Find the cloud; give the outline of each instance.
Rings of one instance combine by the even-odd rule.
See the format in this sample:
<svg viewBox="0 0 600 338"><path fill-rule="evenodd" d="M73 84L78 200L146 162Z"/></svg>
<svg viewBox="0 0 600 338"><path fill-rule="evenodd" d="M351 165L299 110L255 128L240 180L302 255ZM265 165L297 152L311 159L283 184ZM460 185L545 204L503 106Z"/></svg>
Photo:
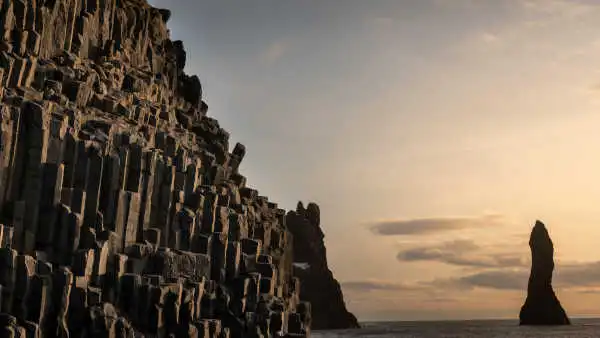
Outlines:
<svg viewBox="0 0 600 338"><path fill-rule="evenodd" d="M371 225L371 230L378 235L390 236L399 235L422 235L445 231L462 230L462 229L487 227L493 225L499 225L500 216L492 215L473 218L464 217L446 218L429 218L387 221L382 221Z"/></svg>
<svg viewBox="0 0 600 338"><path fill-rule="evenodd" d="M484 288L500 290L526 290L530 272L528 268L512 268L506 269L487 270L454 278L437 279L424 283L432 286L450 288L467 289L480 288ZM553 285L559 289L575 289L592 290L600 288L600 260L599 262L577 263L572 263L557 265L554 272Z"/></svg>
<svg viewBox="0 0 600 338"><path fill-rule="evenodd" d="M555 273L554 283L557 287L570 288L596 286L600 286L600 261L596 262L563 264L556 266Z"/></svg>
<svg viewBox="0 0 600 338"><path fill-rule="evenodd" d="M496 43L500 41L500 37L496 34L488 32L482 32L480 37L483 43L490 44Z"/></svg>
<svg viewBox="0 0 600 338"><path fill-rule="evenodd" d="M488 247L483 248L476 244L471 240L456 240L427 246L423 246L400 251L397 256L397 260L406 262L423 261L434 261L458 266L488 268L497 267L523 267L528 264L525 258L525 252L495 252L495 249ZM512 249L509 245L507 249Z"/></svg>
<svg viewBox="0 0 600 338"><path fill-rule="evenodd" d="M362 292L379 291L410 291L414 290L423 289L423 286L416 284L411 284L407 283L386 281L378 280L364 280L362 281L349 281L341 283L344 289L345 290L349 290Z"/></svg>
<svg viewBox="0 0 600 338"><path fill-rule="evenodd" d="M463 290L471 290L478 288L491 289L505 291L523 291L527 289L529 274L528 269L504 269L500 270L490 270L473 273L463 276L448 278L438 278L424 283L432 287L441 288L448 290L454 289Z"/></svg>
<svg viewBox="0 0 600 338"><path fill-rule="evenodd" d="M287 48L285 44L281 42L273 42L265 49L261 57L263 61L267 63L271 63L275 62L281 58L282 57L283 57L286 52Z"/></svg>
<svg viewBox="0 0 600 338"><path fill-rule="evenodd" d="M558 47L555 40L557 31L564 32L568 30L575 30L573 34L578 35L577 27L595 21L600 11L600 2L593 0L523 0L499 1L490 0L476 2L485 8L485 13L497 12L509 15L509 19L505 20L500 23L482 26L478 29L466 34L465 39L456 45L456 50L467 52L495 53L507 50L527 51L545 49L553 49L557 52L545 52L550 55L557 55L553 58L561 58L566 54L570 54L572 50Z"/></svg>
<svg viewBox="0 0 600 338"><path fill-rule="evenodd" d="M520 4L526 11L534 13L560 17L568 19L575 19L591 13L600 8L599 4L592 1L576 0L521 0Z"/></svg>
<svg viewBox="0 0 600 338"><path fill-rule="evenodd" d="M453 290L459 290L466 291L480 288L510 291L508 290L519 291L526 290L529 276L529 271L526 269L505 269L499 270L483 271L469 274L464 276L445 278L437 278L432 280L409 283L379 280L364 280L341 282L344 291L361 293L382 291L395 293L400 292L412 292L416 291L430 293L432 294L440 291L449 292ZM570 287L579 287L582 285L574 285Z"/></svg>
<svg viewBox="0 0 600 338"><path fill-rule="evenodd" d="M584 288L586 289L581 289L573 290L576 292L580 294L595 295L600 294L600 289L596 288Z"/></svg>
<svg viewBox="0 0 600 338"><path fill-rule="evenodd" d="M519 269L517 270L508 270L486 271L465 276L459 278L455 281L463 287L472 288L476 287L497 289L502 290L526 290L529 276L529 272L524 269Z"/></svg>

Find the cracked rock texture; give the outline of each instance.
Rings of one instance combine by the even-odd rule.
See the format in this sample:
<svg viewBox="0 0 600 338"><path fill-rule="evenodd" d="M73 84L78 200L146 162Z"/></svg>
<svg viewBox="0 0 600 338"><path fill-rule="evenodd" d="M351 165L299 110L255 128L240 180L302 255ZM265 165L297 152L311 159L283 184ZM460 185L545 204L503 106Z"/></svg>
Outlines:
<svg viewBox="0 0 600 338"><path fill-rule="evenodd" d="M536 221L532 231L529 243L532 255L532 263L531 272L529 280L526 300L520 311L520 325L569 325L570 321L554 292L552 285L552 276L554 268L554 249L552 241L544 224L540 221Z"/></svg>
<svg viewBox="0 0 600 338"><path fill-rule="evenodd" d="M359 325L355 316L347 311L340 285L328 267L324 242L324 235L320 227L320 210L318 205L314 203L309 203L306 208L299 202L296 211L288 211L286 223L293 236L294 258L298 264L294 264L294 275L298 276L301 284L300 289L301 300L309 302L312 307L312 328L316 330L358 328Z"/></svg>
<svg viewBox="0 0 600 338"><path fill-rule="evenodd" d="M311 306L302 297L299 279L294 276L293 245L302 246L301 240L293 238L285 223L291 215L248 186L238 170L247 150L239 143L230 150L229 135L208 113L199 78L183 73L186 57L182 41L171 41L166 24L171 12L149 6L144 0L0 0L0 233L0 337L304 337L310 335L311 319L333 309L318 303L312 306L318 315L310 315ZM325 289L335 293L327 297L342 297L338 287Z"/></svg>

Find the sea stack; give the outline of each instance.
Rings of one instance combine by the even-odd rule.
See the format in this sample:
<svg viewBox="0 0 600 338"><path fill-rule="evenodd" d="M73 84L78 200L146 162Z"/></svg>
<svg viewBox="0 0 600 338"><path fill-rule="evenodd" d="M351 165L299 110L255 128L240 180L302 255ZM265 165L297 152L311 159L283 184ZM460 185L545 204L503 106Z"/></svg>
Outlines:
<svg viewBox="0 0 600 338"><path fill-rule="evenodd" d="M532 264L530 276L528 284L528 292L526 300L520 311L520 325L569 325L570 321L566 313L555 294L552 285L552 276L554 268L554 250L553 243L544 224L538 220L535 224L532 231L529 243L531 249L532 259Z"/></svg>
<svg viewBox="0 0 600 338"><path fill-rule="evenodd" d="M323 231L320 226L320 207L315 203L309 203L306 208L299 201L296 211L289 211L285 220L289 230L293 236L294 270L294 276L298 277L300 284L300 300L310 303L312 307L311 312L313 317L311 323L312 329L320 330L358 328L359 325L355 316L347 310L339 282L335 279L328 265Z"/></svg>

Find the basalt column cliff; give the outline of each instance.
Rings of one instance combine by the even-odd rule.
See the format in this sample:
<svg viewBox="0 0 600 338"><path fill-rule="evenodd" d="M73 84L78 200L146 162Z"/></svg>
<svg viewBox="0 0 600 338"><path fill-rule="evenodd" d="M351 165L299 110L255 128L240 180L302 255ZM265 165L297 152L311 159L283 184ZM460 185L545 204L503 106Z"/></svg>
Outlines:
<svg viewBox="0 0 600 338"><path fill-rule="evenodd" d="M305 209L300 201L296 211L289 211L287 217L287 225L293 236L294 256L295 261L294 268L294 274L300 278L301 286L300 298L309 302L312 306L313 323L313 329L335 329L358 328L359 324L353 314L347 311L340 286L328 267L326 256L326 249L323 241L324 235L320 227L320 210L317 204L309 203Z"/></svg>
<svg viewBox="0 0 600 338"><path fill-rule="evenodd" d="M299 301L300 283L293 275L292 239L285 223L287 212L246 186L246 179L237 171L246 149L238 143L229 154L229 135L207 113L198 77L183 74L186 57L182 42L170 40L166 26L171 12L150 7L144 0L0 0L0 209L0 337L257 337L276 336L299 337L310 335L310 305Z"/></svg>
<svg viewBox="0 0 600 338"><path fill-rule="evenodd" d="M520 325L568 325L570 322L565 312L556 296L552 287L552 276L554 268L554 247L547 230L542 222L536 221L532 231L529 243L532 255L532 261L531 274L529 279L527 297L525 302L521 309L520 316Z"/></svg>

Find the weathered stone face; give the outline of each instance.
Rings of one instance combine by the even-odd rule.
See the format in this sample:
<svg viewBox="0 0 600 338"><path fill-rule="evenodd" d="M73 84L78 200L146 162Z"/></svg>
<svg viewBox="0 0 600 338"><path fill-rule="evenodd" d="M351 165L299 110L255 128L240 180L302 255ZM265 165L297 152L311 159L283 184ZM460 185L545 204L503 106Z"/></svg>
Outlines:
<svg viewBox="0 0 600 338"><path fill-rule="evenodd" d="M297 324L300 319L310 321L313 329L342 329L359 327L357 320L352 313L347 311L340 285L329 269L326 257L326 249L324 245L324 235L320 227L320 213L318 205L310 202L305 209L303 203L298 201L297 210L288 212L286 218L286 224L293 240L294 275L299 278L289 282L295 296L294 301L305 310L297 311L304 314L300 317L295 317L292 323ZM311 306L303 306L299 301L309 302ZM312 306L313 317L309 313Z"/></svg>
<svg viewBox="0 0 600 338"><path fill-rule="evenodd" d="M552 276L554 268L554 249L552 241L544 224L540 221L536 221L531 234L529 245L531 249L532 259L532 264L527 293L527 297L520 313L520 325L569 325L570 321L556 296L552 287Z"/></svg>
<svg viewBox="0 0 600 338"><path fill-rule="evenodd" d="M247 150L239 143L229 153L229 134L208 114L199 78L183 73L187 57L182 41L170 41L167 25L171 12L149 6L145 0L17 0L0 2L0 193L0 336L17 337L131 337L140 333L160 337L260 337L275 334L299 338L310 334L310 307L298 301L299 284L292 274L292 239L285 225L285 212L246 185L246 179L238 170ZM319 209L309 205L314 220Z"/></svg>

